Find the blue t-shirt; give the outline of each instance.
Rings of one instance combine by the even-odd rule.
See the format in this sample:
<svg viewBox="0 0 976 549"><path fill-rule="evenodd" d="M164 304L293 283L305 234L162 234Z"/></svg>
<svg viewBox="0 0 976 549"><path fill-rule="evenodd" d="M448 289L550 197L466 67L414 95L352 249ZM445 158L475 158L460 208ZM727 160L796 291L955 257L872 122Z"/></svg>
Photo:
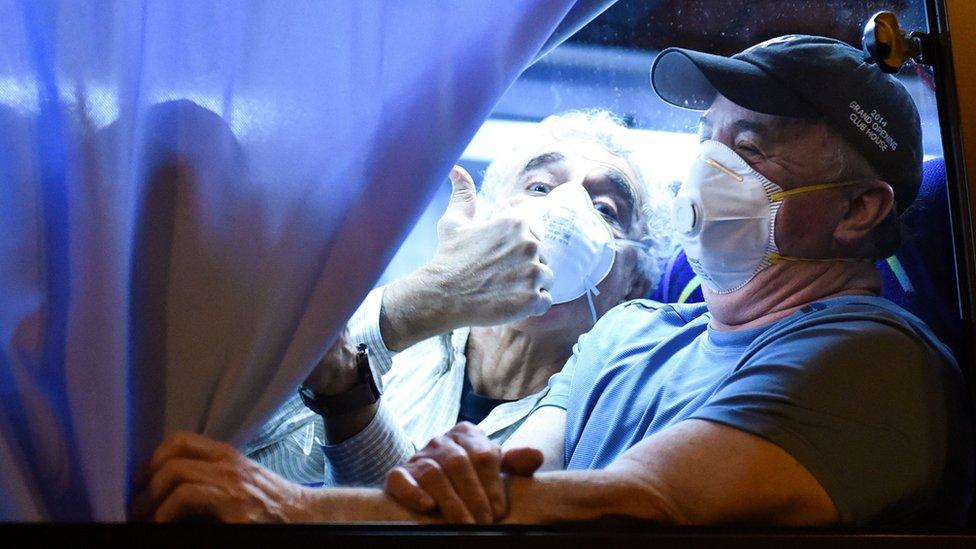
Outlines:
<svg viewBox="0 0 976 549"><path fill-rule="evenodd" d="M579 340L564 370L551 378L549 395L539 404L566 408L565 464L568 469L601 469L646 437L686 419L709 420L763 437L788 452L811 472L830 495L844 524L942 525L963 523L971 497L973 460L969 410L961 376L952 355L918 318L879 297L840 297L812 303L788 317L761 328L730 332L712 330L704 304L666 305L647 300L630 301L613 309Z"/></svg>

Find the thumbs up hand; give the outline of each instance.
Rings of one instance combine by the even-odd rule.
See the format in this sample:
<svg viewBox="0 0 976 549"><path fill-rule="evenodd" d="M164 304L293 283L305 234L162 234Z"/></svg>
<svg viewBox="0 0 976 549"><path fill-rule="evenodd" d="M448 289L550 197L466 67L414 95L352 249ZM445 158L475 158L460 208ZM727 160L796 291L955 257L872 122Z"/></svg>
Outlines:
<svg viewBox="0 0 976 549"><path fill-rule="evenodd" d="M552 304L548 291L553 281L553 274L540 255L540 239L531 232L528 222L509 210L503 210L485 221L476 217L479 205L473 180L463 168L456 166L451 170L452 194L446 210L438 223L438 245L433 259L427 265L385 288L380 323L382 337L390 350L401 350L423 339L464 326L487 326L498 325L546 313Z"/></svg>
<svg viewBox="0 0 976 549"><path fill-rule="evenodd" d="M434 258L424 269L444 292L444 297L455 302L460 324L484 326L502 324L529 316L544 314L552 304L547 289L552 283L552 273L540 255L540 240L531 232L527 222L506 211L487 220L475 220L478 207L474 181L463 168L455 166L451 173L452 195L446 210L438 224L438 247Z"/></svg>

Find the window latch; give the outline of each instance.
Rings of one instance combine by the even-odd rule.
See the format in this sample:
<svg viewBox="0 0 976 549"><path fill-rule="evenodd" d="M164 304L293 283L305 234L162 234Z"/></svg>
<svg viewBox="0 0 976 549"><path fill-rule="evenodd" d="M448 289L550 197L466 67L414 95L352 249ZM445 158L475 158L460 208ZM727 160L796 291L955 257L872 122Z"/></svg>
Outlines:
<svg viewBox="0 0 976 549"><path fill-rule="evenodd" d="M910 59L921 65L934 65L936 57L934 53L934 36L928 33L914 31L907 33L901 29L897 17L893 12L881 11L872 16L864 26L862 37L862 48L869 59L875 63L885 73L896 73Z"/></svg>

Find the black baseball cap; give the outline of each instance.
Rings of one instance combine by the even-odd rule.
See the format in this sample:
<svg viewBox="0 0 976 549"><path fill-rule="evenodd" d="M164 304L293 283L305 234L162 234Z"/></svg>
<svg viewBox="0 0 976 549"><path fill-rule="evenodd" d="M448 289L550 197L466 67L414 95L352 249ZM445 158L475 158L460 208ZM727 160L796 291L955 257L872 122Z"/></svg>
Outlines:
<svg viewBox="0 0 976 549"><path fill-rule="evenodd" d="M737 105L762 113L789 117L822 119L848 141L893 188L898 213L904 212L916 198L922 175L922 151L920 118L915 103L906 88L896 79L865 59L861 51L841 41L824 37L804 35L785 35L762 42L730 57L678 48L666 48L656 58L651 68L651 83L656 93L667 103L687 109L707 110L719 92Z"/></svg>

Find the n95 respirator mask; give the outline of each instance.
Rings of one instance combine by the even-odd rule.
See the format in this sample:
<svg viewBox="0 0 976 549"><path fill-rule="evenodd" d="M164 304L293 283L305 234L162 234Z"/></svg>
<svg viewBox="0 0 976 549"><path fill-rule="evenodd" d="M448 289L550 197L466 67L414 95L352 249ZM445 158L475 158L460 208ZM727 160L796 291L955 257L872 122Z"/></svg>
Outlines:
<svg viewBox="0 0 976 549"><path fill-rule="evenodd" d="M567 303L586 294L594 322L597 316L591 296L600 294L596 286L610 273L615 257L615 239L611 229L602 216L593 206L590 196L580 183L572 182L557 186L545 196L529 198L517 206L517 210L524 215L532 230L541 239L540 254L554 274L554 282L549 290L553 304Z"/></svg>
<svg viewBox="0 0 976 549"><path fill-rule="evenodd" d="M847 259L806 259L782 256L777 246L775 235L776 218L783 200L788 196L851 185L857 182L824 183L804 186L786 191L753 169L746 161L724 144L713 140L702 142L698 154L673 203L672 222L692 269L709 289L718 294L730 293L743 287L760 272L779 260L802 261L851 261Z"/></svg>

